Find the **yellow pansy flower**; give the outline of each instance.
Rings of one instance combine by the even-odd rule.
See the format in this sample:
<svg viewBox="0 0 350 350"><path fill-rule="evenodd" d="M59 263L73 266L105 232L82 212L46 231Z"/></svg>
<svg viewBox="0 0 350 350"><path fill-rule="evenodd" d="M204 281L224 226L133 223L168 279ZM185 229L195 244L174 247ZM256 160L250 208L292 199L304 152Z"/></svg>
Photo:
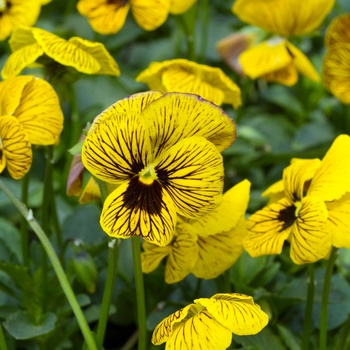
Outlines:
<svg viewBox="0 0 350 350"><path fill-rule="evenodd" d="M25 0L11 0L13 1L5 0L0 0L0 40L4 40L9 37L11 33L16 27L21 26L30 26L34 25L40 13L41 7L44 3L39 0L33 0L29 1Z"/></svg>
<svg viewBox="0 0 350 350"><path fill-rule="evenodd" d="M172 0L171 2L170 13L176 15L181 14L189 10L197 0Z"/></svg>
<svg viewBox="0 0 350 350"><path fill-rule="evenodd" d="M79 37L73 37L68 40L63 39L45 30L38 28L21 27L14 30L9 42L12 53L5 63L1 73L4 80L17 75L25 68L31 65L43 56L48 57L61 65L71 67L82 73L89 74L102 74L119 76L120 72L117 64L113 58L108 52L103 44L86 40Z"/></svg>
<svg viewBox="0 0 350 350"><path fill-rule="evenodd" d="M63 117L58 98L54 90L49 83L42 79L31 76L19 76L0 82L0 173L6 166L12 178L17 179L21 178L29 171L32 160L32 155L31 144L42 145L51 145L57 142L63 127Z"/></svg>
<svg viewBox="0 0 350 350"><path fill-rule="evenodd" d="M146 69L137 76L136 81L146 83L150 89L165 92L170 92L174 91L181 92L186 92L200 95L202 97L209 100L218 105L225 103L231 103L235 109L241 105L241 92L239 87L220 69L200 64L184 59L174 59L161 62L154 62Z"/></svg>
<svg viewBox="0 0 350 350"><path fill-rule="evenodd" d="M193 301L195 302L177 311L166 318L158 324L153 333L152 338L152 344L159 345L166 342L165 350L186 349L223 350L228 348L232 340L232 333L239 335L251 335L259 333L268 323L268 316L254 301L252 297L246 295L234 293L220 293L208 298L200 298Z"/></svg>
<svg viewBox="0 0 350 350"><path fill-rule="evenodd" d="M350 247L350 239L348 223L348 219L350 212L350 184L349 180L350 172L350 161L348 161L347 153L350 148L350 137L346 135L340 135L335 140L322 161L318 159L306 160L296 159L283 171L283 190L280 182L276 183L264 193L268 196L272 195L274 199L270 204L253 214L247 221L248 234L243 241L244 247L250 255L254 257L262 255L280 254L285 240L289 240L291 245L290 254L293 261L297 264L310 263L326 257L332 245L339 247Z"/></svg>
<svg viewBox="0 0 350 350"><path fill-rule="evenodd" d="M327 49L327 51L323 61L323 82L327 89L337 98L348 105L350 102L350 95L349 91L350 87L350 32L349 28L350 22L350 13L337 17L332 21L326 33L325 42Z"/></svg>
<svg viewBox="0 0 350 350"><path fill-rule="evenodd" d="M186 220L179 218L177 223L174 237L171 243L164 247L160 247L148 242L143 243L144 252L141 255L143 273L148 273L156 269L162 259L167 258L165 273L165 281L168 283L175 283L180 281L185 278L188 274L192 273L199 278L210 279L215 278L233 265L243 252L243 245L242 241L246 231L245 220L244 216L246 211L249 200L249 193L250 185L249 181L244 180L223 194L223 202L215 209L211 211L197 220Z"/></svg>
<svg viewBox="0 0 350 350"><path fill-rule="evenodd" d="M136 22L142 29L150 31L154 30L162 25L166 20L170 11L171 0L118 0L113 2L106 0L79 0L77 4L77 8L80 14L86 17L94 31L103 34L114 34L121 30L124 24L129 11L131 11Z"/></svg>
<svg viewBox="0 0 350 350"><path fill-rule="evenodd" d="M191 218L201 216L217 206L221 200L222 194L223 164L220 152L231 144L235 137L235 127L233 122L222 109L195 95L178 93L170 93L163 95L159 92L152 91L134 95L120 101L108 108L96 118L84 142L82 152L82 163L98 179L118 186L105 200L101 216L100 223L104 231L112 237L125 238L136 235L161 246L166 245L172 240L178 214Z"/></svg>
<svg viewBox="0 0 350 350"><path fill-rule="evenodd" d="M319 81L319 76L309 60L303 53L289 42L286 37L298 35L305 35L319 26L334 5L335 0L307 0L302 2L295 0L236 0L233 5L232 10L241 20L276 35L272 38L257 45L245 33L240 40L227 39L221 40L218 44L218 51L231 67L234 62L233 69L237 71L241 71L252 79L262 78L266 81L280 83L289 86L294 85L298 79L298 72L315 81ZM241 46L243 42L245 47Z"/></svg>

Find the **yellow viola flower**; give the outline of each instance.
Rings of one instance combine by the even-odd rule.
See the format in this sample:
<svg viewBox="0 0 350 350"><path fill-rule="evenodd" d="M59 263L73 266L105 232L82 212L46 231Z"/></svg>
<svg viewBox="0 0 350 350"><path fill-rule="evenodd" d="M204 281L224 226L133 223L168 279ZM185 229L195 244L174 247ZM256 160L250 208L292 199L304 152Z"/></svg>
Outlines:
<svg viewBox="0 0 350 350"><path fill-rule="evenodd" d="M31 145L25 132L23 127L16 117L4 115L0 117L0 172L1 174L6 167L12 179L21 179L29 170L31 165L32 155Z"/></svg>
<svg viewBox="0 0 350 350"><path fill-rule="evenodd" d="M9 42L12 53L5 63L1 73L4 80L19 74L24 68L29 67L41 57L45 56L50 58L61 65L71 67L79 72L87 74L102 74L119 76L120 72L117 64L113 58L108 52L103 44L86 40L79 37L73 37L68 40L63 39L45 30L38 28L21 27L14 30Z"/></svg>
<svg viewBox="0 0 350 350"><path fill-rule="evenodd" d="M119 238L127 238L131 236L139 236L162 247L172 240L178 214L191 218L203 215L217 206L222 198L223 163L220 152L231 144L235 137L235 127L233 122L221 108L195 95L178 93L163 94L151 91L134 95L118 102L105 110L95 120L84 142L82 150L82 162L92 175L105 182L119 186L106 198L103 206L100 222L103 229L108 235Z"/></svg>
<svg viewBox="0 0 350 350"><path fill-rule="evenodd" d="M268 316L254 301L252 297L246 295L234 293L220 293L208 298L201 298L197 299L191 304L177 311L166 318L158 324L153 333L152 338L152 342L155 346L166 342L165 350L184 349L223 350L228 348L232 341L232 333L239 335L253 335L259 333L268 323Z"/></svg>
<svg viewBox="0 0 350 350"><path fill-rule="evenodd" d="M242 21L261 28L272 33L286 37L306 34L314 30L322 23L324 19L334 6L335 0L307 0L303 1L295 0L235 0L232 10Z"/></svg>
<svg viewBox="0 0 350 350"><path fill-rule="evenodd" d="M0 173L6 166L11 177L15 179L21 178L29 171L32 161L32 155L31 144L42 145L51 145L57 142L63 127L63 117L58 98L54 90L49 83L42 79L31 76L19 76L0 82Z"/></svg>
<svg viewBox="0 0 350 350"><path fill-rule="evenodd" d="M330 25L326 33L325 42L327 49L327 51L323 61L323 82L327 89L337 98L344 103L349 104L350 102L350 92L349 94L350 85L349 81L350 77L350 33L349 29L350 21L350 14L346 14L335 18Z"/></svg>
<svg viewBox="0 0 350 350"><path fill-rule="evenodd" d="M164 247L159 247L154 244L147 242L143 243L143 251L141 255L142 265L142 269L144 273L149 273L156 269L163 259L167 258L165 270L165 279L166 283L175 283L180 281L185 278L188 274L193 273L196 277L206 279L212 279L217 277L233 265L243 252L243 239L246 233L245 214L249 200L249 194L250 184L248 180L244 180L229 190L224 194L222 203L215 209L197 220L187 220L179 218L176 227L174 237L171 243Z"/></svg>
<svg viewBox="0 0 350 350"><path fill-rule="evenodd" d="M170 13L176 15L182 14L190 9L194 4L198 0L172 0L171 2Z"/></svg>
<svg viewBox="0 0 350 350"><path fill-rule="evenodd" d="M243 241L244 247L250 255L254 257L262 255L280 254L286 240L290 241L290 254L292 259L296 264L311 263L326 257L332 245L339 247L350 247L350 239L348 227L348 219L350 212L350 184L348 180L350 175L350 161L348 161L347 153L350 148L350 137L346 135L340 135L335 140L322 161L318 159L306 160L296 159L283 171L283 192L281 192L281 182L277 183L265 192L265 195L274 196L274 201L252 215L247 221L248 234Z"/></svg>
<svg viewBox="0 0 350 350"><path fill-rule="evenodd" d="M170 11L171 0L119 0L115 1L101 0L79 0L77 4L77 8L80 14L88 19L89 22L94 31L101 34L114 34L121 30L124 25L127 16L130 9L135 20L138 25L145 30L150 31L154 30L161 26L166 20Z"/></svg>
<svg viewBox="0 0 350 350"><path fill-rule="evenodd" d="M17 0L13 1L5 0L0 0L0 40L4 40L9 37L12 32L16 27L21 26L30 26L34 25L38 18L41 10L42 1L38 0L33 0L29 1L23 0Z"/></svg>
<svg viewBox="0 0 350 350"><path fill-rule="evenodd" d="M241 92L239 87L219 68L215 68L205 65L200 64L184 59L174 59L161 62L154 62L146 69L137 76L136 81L146 83L150 89L165 92L171 92L173 91L197 94L204 98L209 100L218 105L225 103L231 103L235 109L241 105Z"/></svg>

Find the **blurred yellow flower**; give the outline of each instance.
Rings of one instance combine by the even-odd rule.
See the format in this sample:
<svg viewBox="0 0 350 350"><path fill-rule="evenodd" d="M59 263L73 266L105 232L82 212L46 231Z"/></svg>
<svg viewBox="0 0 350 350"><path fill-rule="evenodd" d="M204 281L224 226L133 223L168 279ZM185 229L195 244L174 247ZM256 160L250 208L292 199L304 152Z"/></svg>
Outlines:
<svg viewBox="0 0 350 350"><path fill-rule="evenodd" d="M335 140L322 161L318 159L306 160L296 159L283 171L283 184L280 180L263 194L275 198L267 206L253 214L247 221L248 234L243 241L244 247L250 255L254 257L262 255L280 254L285 240L289 240L291 245L290 254L292 259L296 264L311 263L326 257L329 253L331 246L350 248L350 239L348 221L350 213L350 162L347 155L350 145L350 137L346 135L339 135Z"/></svg>
<svg viewBox="0 0 350 350"><path fill-rule="evenodd" d="M194 4L198 0L172 0L171 2L170 13L176 15L181 14L189 10Z"/></svg>
<svg viewBox="0 0 350 350"><path fill-rule="evenodd" d="M246 295L234 293L222 293L216 294L210 298L202 298L194 300L194 303L187 306L177 311L166 318L158 324L153 333L152 338L152 342L155 346L166 342L165 350L186 349L226 350L232 342L232 333L239 335L251 335L259 333L268 323L268 316L254 301L252 297Z"/></svg>
<svg viewBox="0 0 350 350"><path fill-rule="evenodd" d="M148 273L156 269L162 259L167 257L165 272L165 281L168 283L175 283L180 281L185 278L188 274L192 273L199 278L210 279L215 278L231 267L243 252L243 245L242 240L246 233L245 214L249 200L249 193L250 185L249 181L244 180L232 188L224 194L222 203L215 209L195 221L178 218L174 238L168 246L160 247L148 242L143 242L143 247L144 251L141 255L143 272Z"/></svg>
<svg viewBox="0 0 350 350"><path fill-rule="evenodd" d="M17 0L13 1L5 0L0 0L0 40L4 40L9 37L11 33L16 27L21 26L30 26L34 25L38 18L40 13L41 7L44 4L43 1L37 0Z"/></svg>
<svg viewBox="0 0 350 350"><path fill-rule="evenodd" d="M14 30L9 42L12 53L5 63L1 73L4 80L17 75L25 68L31 65L43 56L49 57L54 61L64 66L72 67L79 72L87 74L102 74L119 76L120 72L117 64L113 58L108 52L103 44L86 40L79 37L73 37L68 40L63 39L49 32L39 28L20 27Z"/></svg>
<svg viewBox="0 0 350 350"><path fill-rule="evenodd" d="M51 145L57 142L63 127L63 117L58 98L54 90L49 83L42 79L31 76L21 76L0 82L0 172L2 172L6 166L10 175L15 179L21 178L29 171L32 160L32 155L31 144L42 145Z"/></svg>
<svg viewBox="0 0 350 350"><path fill-rule="evenodd" d="M130 96L109 107L96 118L84 142L82 152L82 161L85 167L97 178L107 183L119 186L105 199L100 221L102 228L108 235L119 238L126 238L136 235L161 246L168 244L173 238L177 214L190 218L201 216L217 206L222 198L222 190L223 166L220 152L231 144L235 138L235 125L222 109L195 95L178 93L170 93L163 95L159 92L151 91Z"/></svg>
<svg viewBox="0 0 350 350"><path fill-rule="evenodd" d="M209 100L218 105L228 103L232 104L234 108L238 108L241 104L241 92L239 87L219 68L215 68L205 65L200 64L184 59L174 59L161 62L154 62L136 77L136 81L146 83L150 89L165 92L171 92L173 91L197 94L205 99Z"/></svg>
<svg viewBox="0 0 350 350"><path fill-rule="evenodd" d="M332 21L326 33L325 42L327 51L323 61L323 82L327 89L337 98L344 103L349 104L350 102L350 28L349 30L350 22L350 13L337 17Z"/></svg>
<svg viewBox="0 0 350 350"><path fill-rule="evenodd" d="M298 72L314 81L320 81L319 76L306 55L284 38L288 37L307 34L319 26L334 5L335 0L307 0L302 2L295 0L236 0L231 10L243 21L266 30L276 35L267 40L257 44L253 33L240 33L238 39L230 37L222 40L217 45L219 53L228 64L238 73L243 73L253 79L261 78L270 82L274 82L289 86L294 85L298 80Z"/></svg>
<svg viewBox="0 0 350 350"><path fill-rule="evenodd" d="M78 0L77 7L79 13L87 18L93 30L101 34L114 34L121 30L124 25L127 16L130 9L137 24L142 28L149 31L154 30L162 25L166 20L168 16L171 4L171 0L119 0L115 1L103 0Z"/></svg>

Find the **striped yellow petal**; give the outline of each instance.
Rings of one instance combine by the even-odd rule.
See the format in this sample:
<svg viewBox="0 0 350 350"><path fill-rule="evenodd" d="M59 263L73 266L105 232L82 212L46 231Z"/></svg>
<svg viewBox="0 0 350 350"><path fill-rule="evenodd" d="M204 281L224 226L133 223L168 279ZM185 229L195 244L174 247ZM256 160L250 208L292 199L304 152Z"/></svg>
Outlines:
<svg viewBox="0 0 350 350"><path fill-rule="evenodd" d="M77 8L80 14L86 17L94 31L101 34L114 34L118 32L123 26L130 8L130 1L126 1L118 0L113 2L106 0L79 0L77 4Z"/></svg>
<svg viewBox="0 0 350 350"><path fill-rule="evenodd" d="M313 177L320 166L322 162L318 159L294 159L291 165L285 168L283 172L283 182L286 196L288 196L290 200L295 201L301 200L305 196L308 189L308 183Z"/></svg>
<svg viewBox="0 0 350 350"><path fill-rule="evenodd" d="M242 216L229 231L220 233L206 237L198 237L198 241L197 243L199 248L197 261L191 272L198 278L208 279L212 279L217 277L232 266L243 253L243 239L246 233L246 225L244 216Z"/></svg>
<svg viewBox="0 0 350 350"><path fill-rule="evenodd" d="M197 0L172 0L171 3L170 13L174 14L175 15L181 14L185 12L190 9Z"/></svg>
<svg viewBox="0 0 350 350"><path fill-rule="evenodd" d="M326 16L331 10L336 0L310 0L301 2L298 0L236 0L233 5L232 10L241 20L248 23L259 27L271 32L284 36L288 36L305 34L317 28L322 22Z"/></svg>
<svg viewBox="0 0 350 350"><path fill-rule="evenodd" d="M35 44L36 40L33 35L33 28L24 26L25 27L19 27L14 30L9 41L10 47L12 52L18 51L19 50L29 45Z"/></svg>
<svg viewBox="0 0 350 350"><path fill-rule="evenodd" d="M32 152L30 143L22 125L18 121L15 117L9 116L2 116L0 119L0 171L2 172L5 166L6 166L11 177L15 179L20 179L29 171L32 161Z"/></svg>
<svg viewBox="0 0 350 350"><path fill-rule="evenodd" d="M350 43L342 44L334 44L326 53L323 60L323 82L324 84L334 96L344 103L350 104Z"/></svg>
<svg viewBox="0 0 350 350"><path fill-rule="evenodd" d="M324 157L320 166L316 172L313 178L308 191L308 194L316 197L324 201L331 201L339 199L347 192L350 192L350 184L349 180L350 176L350 160L348 156L348 151L350 148L350 136L343 134L345 135L340 135L336 138Z"/></svg>
<svg viewBox="0 0 350 350"><path fill-rule="evenodd" d="M111 117L115 117L119 115L125 115L126 118L128 113L136 113L140 114L151 102L157 99L163 95L161 92L155 91L148 91L146 92L136 93L116 102L101 113L95 118L91 127L89 131L90 132L102 121L106 119Z"/></svg>
<svg viewBox="0 0 350 350"><path fill-rule="evenodd" d="M39 28L33 28L33 35L37 42L44 51L45 54L59 63L63 65L72 67L76 69L77 71L88 74L94 74L99 72L101 68L100 63L90 54L82 49L71 43L49 32Z"/></svg>
<svg viewBox="0 0 350 350"><path fill-rule="evenodd" d="M190 218L195 218L204 214L215 208L222 201L223 171L222 156L212 143L201 137L194 136L182 140L160 155L158 159L154 162L154 168L160 182L172 200L180 215Z"/></svg>
<svg viewBox="0 0 350 350"><path fill-rule="evenodd" d="M350 43L350 33L349 29L350 25L350 14L344 14L339 16L338 16L334 19L333 20L327 30L327 32L325 38L325 44L327 48L331 48L332 45L340 43Z"/></svg>
<svg viewBox="0 0 350 350"><path fill-rule="evenodd" d="M309 196L303 198L300 204L301 207L298 213L298 217L295 224L292 229L291 246L290 255L294 263L298 264L311 263L326 257L330 251L332 237L326 224L328 216L328 212L325 203L317 198Z"/></svg>
<svg viewBox="0 0 350 350"><path fill-rule="evenodd" d="M182 280L189 274L190 274L196 262L198 257L198 253L197 236L191 232L190 228L187 227L188 225L184 223L178 223L176 227L176 231L175 238L171 244L172 248L167 261L165 272L165 280L167 284L176 283Z"/></svg>
<svg viewBox="0 0 350 350"><path fill-rule="evenodd" d="M293 86L298 80L298 73L296 67L291 63L285 67L281 69L278 69L263 76L262 77L265 81L272 82L282 84L288 86Z"/></svg>
<svg viewBox="0 0 350 350"><path fill-rule="evenodd" d="M327 202L326 204L329 216L327 224L328 226L327 231L332 233L332 245L338 248L350 248L350 224L349 220L350 214L350 194L348 193L339 200L331 202Z"/></svg>
<svg viewBox="0 0 350 350"><path fill-rule="evenodd" d="M101 197L99 186L95 179L91 176L88 181L79 199L79 203L82 204L87 203L94 200L99 200Z"/></svg>
<svg viewBox="0 0 350 350"><path fill-rule="evenodd" d="M152 89L164 92L171 92L173 91L196 94L219 105L223 103L228 103L232 104L234 108L238 108L241 104L241 93L239 88L221 69L199 64L185 59L174 59L161 62L154 62L145 70L139 74L136 80L147 84Z"/></svg>
<svg viewBox="0 0 350 350"><path fill-rule="evenodd" d="M7 79L16 76L21 73L22 70L27 67L31 64L35 62L38 58L44 54L44 50L36 43L34 43L23 47L16 51L15 51L10 55L5 63L1 72L2 79Z"/></svg>
<svg viewBox="0 0 350 350"><path fill-rule="evenodd" d="M155 244L150 243L146 241L144 241L142 245L143 249L143 251L141 254L142 273L149 273L155 270L163 259L168 256L171 252L172 248L171 244L161 247Z"/></svg>
<svg viewBox="0 0 350 350"><path fill-rule="evenodd" d="M268 315L262 311L259 305L255 303L252 297L246 295L234 293L221 293L213 295L210 299L204 298L196 299L194 302L205 307L209 314L223 326L235 334L240 335L251 335L259 333L268 323Z"/></svg>
<svg viewBox="0 0 350 350"><path fill-rule="evenodd" d="M145 30L150 31L154 30L162 25L166 20L168 16L170 8L171 2L170 0L130 0L131 8L132 13L135 20L138 25Z"/></svg>
<svg viewBox="0 0 350 350"><path fill-rule="evenodd" d="M123 183L113 192L105 200L101 215L100 222L102 229L109 235L118 238L128 238L132 236L137 236L141 237L147 241L161 246L165 246L172 240L176 223L176 210L170 197L159 182L155 180L151 185L140 182L139 177L135 176L129 181Z"/></svg>
<svg viewBox="0 0 350 350"><path fill-rule="evenodd" d="M99 71L96 73L101 74L119 76L120 72L118 65L114 59L110 54L102 43L96 42L92 42L88 40L83 39L79 37L73 37L68 40L68 43L70 43L89 54L99 63L100 67Z"/></svg>
<svg viewBox="0 0 350 350"><path fill-rule="evenodd" d="M13 114L23 126L31 144L46 145L51 145L56 143L63 128L63 123L64 119L57 94L50 84L41 78L30 77L30 80L26 77L19 76L6 81L6 84L11 84L16 85L18 80L20 86L22 83L21 99L19 105L13 113ZM26 81L27 83L24 87L22 81Z"/></svg>
<svg viewBox="0 0 350 350"><path fill-rule="evenodd" d="M121 114L114 118L108 118L98 125L92 132L88 134L84 142L82 150L82 161L85 167L95 176L99 179L112 184L118 184L136 175L150 163L151 159L151 151L147 128L144 123L139 114L133 113L129 113L127 117Z"/></svg>
<svg viewBox="0 0 350 350"><path fill-rule="evenodd" d="M210 235L215 235L222 232L226 232L234 228L239 220L245 213L249 202L250 183L248 180L244 180L239 183L224 193L222 202L219 206L202 217L198 220L192 222L191 225L197 232L199 236L206 237Z"/></svg>
<svg viewBox="0 0 350 350"><path fill-rule="evenodd" d="M219 107L214 105L208 101L202 99L195 95L178 93L168 93L152 102L142 111L142 116L147 122L149 126L152 143L152 147L156 156L176 143L181 139L192 136L200 136L206 138L211 142L221 151L225 149L231 145L235 138L235 124L223 110Z"/></svg>
<svg viewBox="0 0 350 350"><path fill-rule="evenodd" d="M290 234L291 227L294 223L296 219L295 213L296 208L290 200L286 198L282 198L282 199L267 206L250 216L247 222L247 235L243 240L243 244L246 251L253 257L264 255L279 254L282 252L284 241L287 240Z"/></svg>

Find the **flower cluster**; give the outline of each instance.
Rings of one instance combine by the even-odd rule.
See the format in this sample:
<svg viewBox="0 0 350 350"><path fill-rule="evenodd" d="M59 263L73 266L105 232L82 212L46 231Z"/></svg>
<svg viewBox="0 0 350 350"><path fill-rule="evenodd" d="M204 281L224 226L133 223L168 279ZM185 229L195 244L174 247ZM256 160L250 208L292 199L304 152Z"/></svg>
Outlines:
<svg viewBox="0 0 350 350"><path fill-rule="evenodd" d="M63 116L58 98L54 90L51 85L42 79L31 76L21 76L6 80L0 83L0 173L7 167L10 175L15 179L20 179L29 171L32 161L32 154L31 145L52 145L56 143L63 127Z"/></svg>

